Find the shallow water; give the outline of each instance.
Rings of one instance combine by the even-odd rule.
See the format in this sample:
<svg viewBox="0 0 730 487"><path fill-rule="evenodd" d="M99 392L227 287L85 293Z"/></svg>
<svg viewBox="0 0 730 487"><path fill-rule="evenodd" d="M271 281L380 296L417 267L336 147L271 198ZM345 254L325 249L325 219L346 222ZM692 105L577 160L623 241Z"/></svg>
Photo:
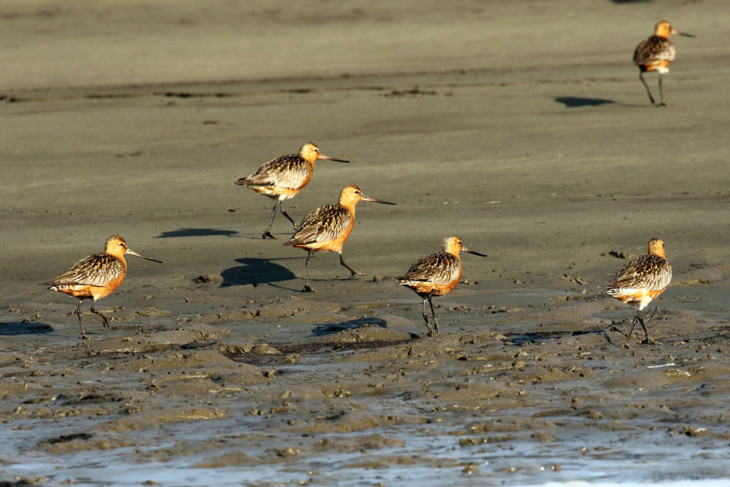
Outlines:
<svg viewBox="0 0 730 487"><path fill-rule="evenodd" d="M561 306L560 310L500 313L440 309L443 333L433 339L411 333L421 325L402 316L412 314L414 308L369 305L364 317L346 316L315 306L285 324L273 316L237 326L188 323L189 330L166 324L166 318L144 318L157 324L140 326L123 322L85 342L53 330L54 348L24 349L23 334L4 337L6 403L14 407L3 414L2 435L6 445L0 456L6 480L16 477L54 485L202 485L442 485L455 480L463 485L539 485L572 481L668 484L678 480L698 481L730 477L730 429L725 419L727 328L700 313L658 312L652 314L652 331L662 338L662 345L623 348L608 340L623 337L596 324L573 330L564 324L577 313L595 313L602 303L590 300ZM500 333L484 331L484 320L500 319ZM262 315L281 307L274 301L257 303ZM268 340L249 340L251 331L268 328ZM671 333L672 324L683 323L683 337Z"/></svg>
<svg viewBox="0 0 730 487"><path fill-rule="evenodd" d="M155 445L67 452L60 455L20 448L14 456L6 449L3 455L4 478L20 477L54 485L62 483L96 486L129 486L152 482L168 486L197 485L375 485L440 485L455 481L463 485L540 485L578 480L603 485L607 482L634 483L673 486L676 479L694 479L681 485L725 485L698 480L730 477L730 450L727 439L714 438L697 441L671 435L659 430L651 432L631 430L597 432L589 427L562 424L567 432L546 443L532 435L518 433L512 438L488 438L465 435L464 428L451 417L439 423L426 425L401 425L344 433L326 433L325 440L348 451L342 452L327 450L312 455L286 454L287 449L306 451L314 439L273 432L246 421L218 420L179 424L174 427L162 427L152 433L136 432L130 435L136 443ZM57 434L55 424L40 424L36 421L15 426L32 430L41 428L46 436ZM2 436L12 442L26 443L23 433L5 429ZM88 419L71 420L76 431L93 429ZM146 457L156 457L169 450L177 450L175 457L153 462L145 461ZM262 462L251 460L274 449L277 459ZM195 468L208 462L210 468Z"/></svg>

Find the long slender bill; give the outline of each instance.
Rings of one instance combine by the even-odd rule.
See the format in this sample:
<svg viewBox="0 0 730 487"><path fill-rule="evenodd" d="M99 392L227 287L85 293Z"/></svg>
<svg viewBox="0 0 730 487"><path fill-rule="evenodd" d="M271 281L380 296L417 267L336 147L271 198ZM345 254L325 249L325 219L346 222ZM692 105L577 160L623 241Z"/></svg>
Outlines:
<svg viewBox="0 0 730 487"><path fill-rule="evenodd" d="M363 194L361 195L364 202L365 201L369 202L373 202L390 205L397 205L396 203L375 199L370 197Z"/></svg>
<svg viewBox="0 0 730 487"><path fill-rule="evenodd" d="M351 161L347 160L341 159L328 156L320 153L319 155L319 159L323 159L338 162L344 163L348 163Z"/></svg>
<svg viewBox="0 0 730 487"><path fill-rule="evenodd" d="M159 263L163 263L162 261L152 258L144 256L128 248L127 249L126 254L128 254L147 260Z"/></svg>
<svg viewBox="0 0 730 487"><path fill-rule="evenodd" d="M484 257L488 257L488 255L475 251L468 249L467 248L462 246L461 251L464 252L479 256Z"/></svg>

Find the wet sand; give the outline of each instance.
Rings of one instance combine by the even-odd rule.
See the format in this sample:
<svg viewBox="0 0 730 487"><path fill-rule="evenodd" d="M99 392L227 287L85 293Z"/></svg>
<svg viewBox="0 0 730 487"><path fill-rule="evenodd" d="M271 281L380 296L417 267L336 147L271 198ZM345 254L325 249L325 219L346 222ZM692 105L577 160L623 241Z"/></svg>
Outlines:
<svg viewBox="0 0 730 487"><path fill-rule="evenodd" d="M402 1L376 6L366 2L267 2L264 8L227 3L215 9L192 2L115 4L12 1L0 8L1 58L7 69L0 81L2 280L0 284L0 429L7 445L0 454L1 482L84 485L284 485L398 485L409 484L520 485L572 480L653 481L728 477L728 259L727 112L730 36L724 24L730 5L702 2L588 4L578 2L454 2L441 6ZM278 240L261 240L274 202L232 183L272 157L295 151L308 139L351 164L318 161L310 186L284 206L296 220L321 204L335 202L342 186L356 183L371 197L398 202L398 206L358 204L356 226L342 253L349 265L367 275L351 279L334 254L316 254L311 267L312 294L301 293L305 251L282 246L292 227L279 214L272 229ZM96 304L113 321L110 331L83 305L88 340L79 340L74 300L39 285L96 251L112 233L121 233L133 250L165 261L160 265L128 257L129 276L117 292ZM599 290L631 256L642 254L654 236L663 238L674 273L673 284L651 307L647 327L660 344L620 346L634 310ZM393 280L452 233L488 258L464 255L464 281L451 295L436 299L441 335L426 338L419 297ZM652 108L630 60L632 50L662 17L699 37L676 39L678 57L664 83L666 108Z"/></svg>

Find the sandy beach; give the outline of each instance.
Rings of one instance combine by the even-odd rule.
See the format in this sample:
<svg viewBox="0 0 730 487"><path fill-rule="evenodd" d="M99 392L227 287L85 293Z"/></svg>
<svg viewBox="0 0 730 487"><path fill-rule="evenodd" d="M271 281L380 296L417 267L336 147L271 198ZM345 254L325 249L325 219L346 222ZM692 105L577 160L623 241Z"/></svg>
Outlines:
<svg viewBox="0 0 730 487"><path fill-rule="evenodd" d="M721 479L730 476L730 428L727 421L730 191L728 187L730 35L726 25L730 4L711 1L623 2L600 1L431 2L199 2L189 1L66 2L8 0L0 8L0 157L1 279L0 284L0 432L7 445L0 454L2 485L445 485L543 485L549 482L646 482ZM342 187L356 183L368 196L398 203L394 207L362 202L342 256L363 275L352 279L332 252L314 255L309 276L316 293L302 293L306 252L283 245L293 229L280 214L271 229L277 239L261 239L274 202L234 183L269 159L292 152L311 139L327 154L352 161L348 164L319 160L311 183L284 207L297 221L322 204L335 203ZM96 307L112 319L109 330L82 305L88 340L80 340L74 299L40 286L94 252L114 233L123 235L133 250L164 261L158 264L130 257L126 281ZM630 258L643 254L651 237L663 238L675 274L669 289L648 308L647 327L658 344L621 346L635 309L603 295L602 288ZM463 255L464 279L450 295L435 299L441 334L427 338L419 297L395 281L416 259L438 250L447 234L489 257ZM676 37L677 59L664 79L665 107L652 107L631 60L633 49L663 18L697 38Z"/></svg>

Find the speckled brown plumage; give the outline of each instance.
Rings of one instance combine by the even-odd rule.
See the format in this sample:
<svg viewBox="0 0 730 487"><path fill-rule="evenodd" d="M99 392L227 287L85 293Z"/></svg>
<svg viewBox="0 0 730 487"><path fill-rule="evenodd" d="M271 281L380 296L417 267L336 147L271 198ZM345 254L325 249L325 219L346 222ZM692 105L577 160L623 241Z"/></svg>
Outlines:
<svg viewBox="0 0 730 487"><path fill-rule="evenodd" d="M480 256L486 255L466 248L460 238L455 236L449 236L443 242L441 252L428 255L414 263L405 274L396 278L399 284L410 288L423 299L422 310L423 317L427 325L429 336L438 333L438 326L431 298L435 296L443 296L452 291L459 283L461 279L463 268L459 253L465 252ZM426 304L427 300L431 308L431 319L426 312Z"/></svg>
<svg viewBox="0 0 730 487"><path fill-rule="evenodd" d="M462 275L463 269L462 263L458 255L451 254L446 251L431 254L419 260L411 266L407 272L402 276L396 277L400 282L400 284L411 288L418 294L423 297L429 294L433 296L441 296L447 294L451 289L445 287L454 283L458 283Z"/></svg>
<svg viewBox="0 0 730 487"><path fill-rule="evenodd" d="M95 310L94 305L96 301L105 297L114 292L121 284L126 276L127 264L124 255L129 254L156 262L160 261L143 256L129 249L124 238L119 235L113 235L107 239L104 252L91 255L77 262L68 270L52 280L44 284L48 285L50 290L59 292L73 296L80 299L75 313L78 318L82 336L86 336L81 320L80 306L84 299L92 299L91 312L101 316L105 327L110 327L106 316Z"/></svg>
<svg viewBox="0 0 730 487"><path fill-rule="evenodd" d="M308 251L306 262L306 270L304 292L310 292L314 291L308 284L309 267L311 255L316 251L333 251L339 254L340 264L348 269L353 277L360 274L344 262L341 252L343 246L353 229L355 220L355 207L359 201L373 202L391 205L395 203L374 199L363 194L361 189L353 184L344 188L341 192L338 203L323 206L313 211L305 217L290 240L283 245L301 248Z"/></svg>
<svg viewBox="0 0 730 487"><path fill-rule="evenodd" d="M637 305L637 312L628 336L630 338L637 321L640 323L646 334L646 342L652 342L644 323L642 310L654 299L664 292L672 280L672 268L666 257L664 249L664 241L654 238L648 243L648 253L624 265L613 280L607 286L606 294L627 303Z"/></svg>
<svg viewBox="0 0 730 487"><path fill-rule="evenodd" d="M277 200L283 192L300 191L309 181L313 172L313 163L306 160L298 154L288 154L264 163L256 172L244 178L237 179L236 184L246 186Z"/></svg>
<svg viewBox="0 0 730 487"><path fill-rule="evenodd" d="M314 163L319 159L330 160L340 162L348 162L347 160L335 158L322 154L316 144L307 141L300 149L298 154L290 154L276 158L265 163L255 172L247 177L238 179L235 184L245 186L261 194L277 200L274 206L269 224L263 234L263 238L269 237L274 238L270 230L275 215L278 209L295 226L294 221L282 207L281 205L284 200L292 198L306 187L313 175Z"/></svg>
<svg viewBox="0 0 730 487"><path fill-rule="evenodd" d="M328 250L333 251L340 251L345 241L338 241L338 237L342 236L347 230L353 226L354 218L354 207L351 213L344 205L338 204L325 205L316 209L305 217L299 226L296 232L286 244L297 247L310 247L319 244L329 244ZM338 245L331 244L336 241Z"/></svg>
<svg viewBox="0 0 730 487"><path fill-rule="evenodd" d="M638 44L635 50L633 58L634 63L643 71L652 71L664 64L668 64L674 60L676 55L676 49L672 42L667 38L654 35Z"/></svg>

